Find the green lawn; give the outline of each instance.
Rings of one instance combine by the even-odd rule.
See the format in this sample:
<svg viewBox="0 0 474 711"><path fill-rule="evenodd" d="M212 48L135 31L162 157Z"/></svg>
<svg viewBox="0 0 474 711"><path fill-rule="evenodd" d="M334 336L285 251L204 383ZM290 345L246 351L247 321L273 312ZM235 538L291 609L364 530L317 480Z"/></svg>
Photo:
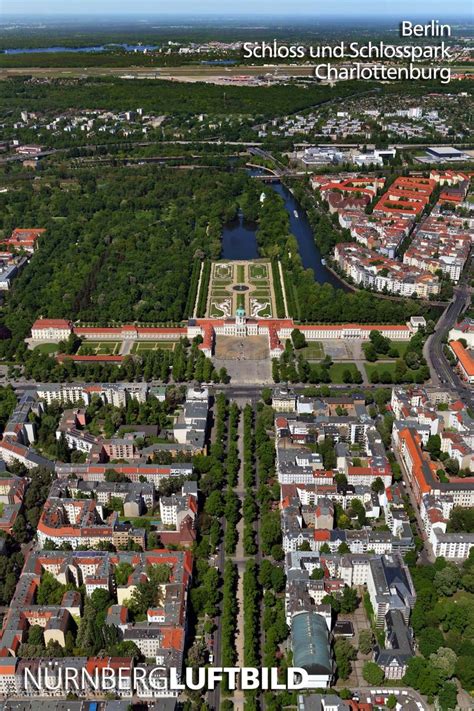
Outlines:
<svg viewBox="0 0 474 711"><path fill-rule="evenodd" d="M84 341L80 347L78 353L80 355L91 353L94 355L116 355L120 352L121 345L121 341Z"/></svg>
<svg viewBox="0 0 474 711"><path fill-rule="evenodd" d="M219 301L216 300L211 302L209 312L210 317L215 318L222 318L224 315L224 313L220 307Z"/></svg>
<svg viewBox="0 0 474 711"><path fill-rule="evenodd" d="M238 263L237 268L237 282L242 284L245 280L245 270L244 265Z"/></svg>
<svg viewBox="0 0 474 711"><path fill-rule="evenodd" d="M410 342L409 340L407 341L392 341L392 345L396 348L398 352L398 356L395 358L402 358L406 352ZM382 360L392 360L391 356L387 354L378 353L378 362Z"/></svg>
<svg viewBox="0 0 474 711"><path fill-rule="evenodd" d="M332 383L337 384L343 384L343 375L344 371L349 370L353 376L359 371L355 363L347 362L342 363L335 363L331 366L330 370L330 374Z"/></svg>
<svg viewBox="0 0 474 711"><path fill-rule="evenodd" d="M386 372L390 374L393 381L395 374L395 369L396 365L394 361L393 362L377 363L368 363L364 364L365 369L370 382L372 372L377 371L380 378L381 372ZM413 375L419 372L417 370L409 370L408 373ZM406 380L406 382L412 382L412 380Z"/></svg>
<svg viewBox="0 0 474 711"><path fill-rule="evenodd" d="M249 267L249 279L254 280L260 281L264 279L268 279L268 266L265 264L250 264Z"/></svg>
<svg viewBox="0 0 474 711"><path fill-rule="evenodd" d="M131 351L132 354L137 354L145 351L162 349L166 350L170 350L174 349L175 343L174 341L148 341L146 342L137 342L133 344Z"/></svg>
<svg viewBox="0 0 474 711"><path fill-rule="evenodd" d="M387 362L385 363L367 363L364 365L367 375L370 380L371 374L375 369L379 374L384 371L388 372L393 377L395 373L395 362Z"/></svg>
<svg viewBox="0 0 474 711"><path fill-rule="evenodd" d="M399 357L403 357L408 347L409 343L409 341L393 341L392 343L394 347L396 347L398 351L399 355ZM387 356L383 356L384 359Z"/></svg>
<svg viewBox="0 0 474 711"><path fill-rule="evenodd" d="M264 318L268 318L272 316L271 306L270 303L267 303L264 308L259 311L258 313L258 317Z"/></svg>
<svg viewBox="0 0 474 711"><path fill-rule="evenodd" d="M314 342L308 343L305 347L298 351L300 353L308 360L320 360L324 358L324 348L322 342Z"/></svg>
<svg viewBox="0 0 474 711"><path fill-rule="evenodd" d="M42 353L47 354L52 354L58 351L58 345L55 343L44 343L36 346L34 350L36 350Z"/></svg>
<svg viewBox="0 0 474 711"><path fill-rule="evenodd" d="M217 264L212 271L211 277L213 281L219 281L232 282L234 275L234 269L232 265L221 265Z"/></svg>

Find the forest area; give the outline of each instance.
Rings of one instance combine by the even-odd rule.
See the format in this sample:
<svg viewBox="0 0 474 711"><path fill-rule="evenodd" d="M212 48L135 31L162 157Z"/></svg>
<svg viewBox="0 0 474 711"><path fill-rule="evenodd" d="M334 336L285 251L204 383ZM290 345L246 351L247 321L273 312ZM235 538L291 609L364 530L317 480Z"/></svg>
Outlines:
<svg viewBox="0 0 474 711"><path fill-rule="evenodd" d="M155 166L136 169L120 168L85 170L70 173L59 170L33 183L29 182L0 196L1 231L7 237L15 227L43 227L47 230L29 263L15 282L2 309L2 322L12 331L13 339L10 354L28 334L36 317L63 318L102 325L116 322L175 323L192 315L189 291L196 288L196 261L208 258L216 259L220 255L222 225L236 215L239 201L253 215L259 192L244 172L206 171L170 171Z"/></svg>
<svg viewBox="0 0 474 711"><path fill-rule="evenodd" d="M268 118L278 114L292 113L331 99L341 98L354 93L354 85L350 82L340 82L333 88L316 84L310 86L293 83L269 86L223 86L201 82L192 84L158 80L134 79L133 84L133 106L143 107L144 111L160 114L213 113L261 115ZM108 110L122 111L131 104L131 81L115 77L83 79L50 79L46 81L27 77L20 77L0 82L0 106L8 106L9 110L16 109L42 111L61 111L73 108L77 110L93 107ZM364 83L363 89L370 89L374 84Z"/></svg>

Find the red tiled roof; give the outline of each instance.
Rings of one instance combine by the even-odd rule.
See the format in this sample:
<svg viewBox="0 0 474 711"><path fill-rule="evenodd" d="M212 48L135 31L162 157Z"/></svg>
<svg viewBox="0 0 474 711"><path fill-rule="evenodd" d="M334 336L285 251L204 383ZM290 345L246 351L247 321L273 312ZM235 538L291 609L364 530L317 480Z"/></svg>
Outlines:
<svg viewBox="0 0 474 711"><path fill-rule="evenodd" d="M456 357L457 357L463 368L466 373L469 377L474 376L474 358L471 356L470 352L466 350L461 342L457 341L450 341L449 344Z"/></svg>
<svg viewBox="0 0 474 711"><path fill-rule="evenodd" d="M315 529L314 534L314 540L317 541L326 541L330 540L330 531L326 529Z"/></svg>
<svg viewBox="0 0 474 711"><path fill-rule="evenodd" d="M313 330L316 328L320 328L326 330L340 331L348 329L359 329L365 331L370 331L375 330L380 331L384 330L409 331L407 324L393 325L383 325L379 324L377 325L369 324L369 325L353 323L343 324L338 325L326 324L298 325L298 329L302 331L309 330Z"/></svg>
<svg viewBox="0 0 474 711"><path fill-rule="evenodd" d="M417 433L408 428L404 428L400 433L400 437L405 443L410 454L412 465L412 470L411 474L416 481L418 485L419 490L422 494L431 492L432 488L430 484L426 480L424 469L424 464L432 465L432 463L424 460L421 448L421 439Z"/></svg>
<svg viewBox="0 0 474 711"><path fill-rule="evenodd" d="M184 642L184 629L180 628L163 628L163 638L162 645L164 649L174 649L179 651L183 648Z"/></svg>
<svg viewBox="0 0 474 711"><path fill-rule="evenodd" d="M63 319L46 319L38 318L33 324L32 329L43 329L47 328L66 329L71 327L71 322L67 320Z"/></svg>

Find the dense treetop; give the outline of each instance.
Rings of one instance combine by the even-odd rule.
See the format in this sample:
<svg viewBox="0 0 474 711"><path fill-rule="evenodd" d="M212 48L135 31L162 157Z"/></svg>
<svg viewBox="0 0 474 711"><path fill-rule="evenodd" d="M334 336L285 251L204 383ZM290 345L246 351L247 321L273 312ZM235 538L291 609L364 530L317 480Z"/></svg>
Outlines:
<svg viewBox="0 0 474 711"><path fill-rule="evenodd" d="M309 86L293 84L264 87L238 86L223 86L198 82L194 84L155 80L134 80L132 86L130 81L112 77L108 79L71 80L27 81L21 78L0 82L0 105L38 111L96 108L122 111L131 105L143 107L145 111L161 114L211 113L260 114L267 116L297 111L320 103L329 99L347 96L355 91L352 82L339 82L336 88L318 85Z"/></svg>
<svg viewBox="0 0 474 711"><path fill-rule="evenodd" d="M238 196L253 187L246 174L206 171L184 172L147 167L140 170L110 169L105 173L87 171L75 173L72 182L47 177L1 196L0 205L3 234L8 235L15 226L42 226L47 230L36 253L15 283L7 301L5 321L14 333L24 338L36 316L79 319L104 325L112 321L175 322L190 314L185 313L194 260L219 256L222 224L236 214Z"/></svg>

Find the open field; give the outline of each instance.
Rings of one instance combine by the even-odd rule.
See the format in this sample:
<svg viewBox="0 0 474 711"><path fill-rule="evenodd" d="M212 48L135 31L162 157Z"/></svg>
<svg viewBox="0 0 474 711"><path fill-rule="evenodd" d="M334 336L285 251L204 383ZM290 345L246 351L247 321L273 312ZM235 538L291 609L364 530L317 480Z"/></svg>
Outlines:
<svg viewBox="0 0 474 711"><path fill-rule="evenodd" d="M175 346L175 342L165 341L147 341L145 342L138 342L134 343L131 350L131 354L138 354L142 353L146 351L155 350L173 350Z"/></svg>
<svg viewBox="0 0 474 711"><path fill-rule="evenodd" d="M80 347L78 353L80 355L118 355L121 347L121 341L84 341Z"/></svg>
<svg viewBox="0 0 474 711"><path fill-rule="evenodd" d="M234 76L243 76L254 77L262 74L262 67L256 66L237 65L226 67L218 66L188 65L175 67L137 66L131 60L129 66L114 67L98 66L84 66L84 61L80 67L50 67L46 66L10 67L5 66L9 58L0 63L0 79L5 79L26 74L38 77L58 77L81 78L98 76L107 77L121 77L125 75L130 78L155 79L189 82L200 82L223 83ZM278 75L279 69L284 70L285 75L298 76L310 76L314 74L314 67L306 66L275 65L265 69ZM31 61L31 65L40 64L41 58L36 56L35 60ZM68 54L68 62L72 61Z"/></svg>
<svg viewBox="0 0 474 711"><path fill-rule="evenodd" d="M58 345L55 343L44 343L37 345L34 350L44 354L52 354L58 351Z"/></svg>
<svg viewBox="0 0 474 711"><path fill-rule="evenodd" d="M28 57L28 63L25 65L25 59L19 59L19 55L5 55L0 62L0 80L27 74L36 77L54 78L59 77L76 78L99 77L126 77L132 79L156 79L180 82L204 82L224 85L235 77L242 77L241 84L253 81L264 72L276 76L305 77L314 76L315 64L296 65L288 64L268 64L264 67L238 64L231 66L186 65L173 67L163 67L154 65L140 66L132 58L121 66L106 66L107 56L96 55L85 59L83 54L77 54L75 58L68 54L63 64L70 66L50 66L52 55L36 54ZM463 67L459 70L466 73L472 73L471 67ZM74 58L77 65L72 67ZM60 64L60 57L55 60ZM22 63L21 67L13 65ZM88 66L89 62L96 63Z"/></svg>

